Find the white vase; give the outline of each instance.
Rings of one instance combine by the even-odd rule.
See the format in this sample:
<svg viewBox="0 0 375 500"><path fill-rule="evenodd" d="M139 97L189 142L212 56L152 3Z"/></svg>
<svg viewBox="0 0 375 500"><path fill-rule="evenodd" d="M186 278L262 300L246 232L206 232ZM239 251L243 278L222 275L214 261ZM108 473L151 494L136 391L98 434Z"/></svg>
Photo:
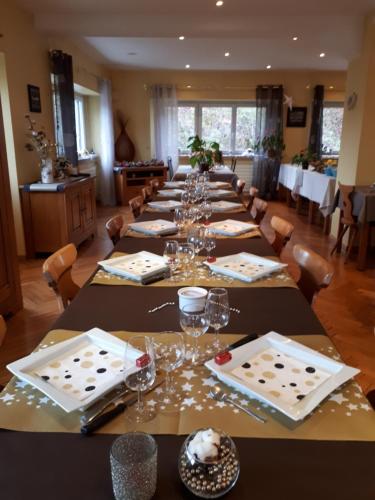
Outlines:
<svg viewBox="0 0 375 500"><path fill-rule="evenodd" d="M46 158L41 161L41 182L44 183L53 183L54 181L53 168L53 163L51 158Z"/></svg>

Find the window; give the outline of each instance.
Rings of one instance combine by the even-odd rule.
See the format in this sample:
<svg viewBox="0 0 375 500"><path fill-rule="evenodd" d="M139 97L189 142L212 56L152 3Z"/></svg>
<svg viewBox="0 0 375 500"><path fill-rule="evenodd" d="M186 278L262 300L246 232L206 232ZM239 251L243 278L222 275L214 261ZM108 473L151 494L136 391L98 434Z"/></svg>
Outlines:
<svg viewBox="0 0 375 500"><path fill-rule="evenodd" d="M178 128L179 150L180 154L184 154L188 153L187 145L189 136L197 134L205 140L209 142L218 142L223 152L229 155L235 154L240 155L247 151L255 141L255 122L256 110L254 102L246 101L244 102L180 102L178 109Z"/></svg>
<svg viewBox="0 0 375 500"><path fill-rule="evenodd" d="M79 95L75 95L74 104L75 102L75 117L76 131L77 147L77 151L80 156L84 155L86 150L86 135L85 130L84 107L84 100L83 96Z"/></svg>
<svg viewBox="0 0 375 500"><path fill-rule="evenodd" d="M322 143L322 153L328 155L338 155L340 150L342 125L344 109L342 103L325 103L323 110L323 120Z"/></svg>

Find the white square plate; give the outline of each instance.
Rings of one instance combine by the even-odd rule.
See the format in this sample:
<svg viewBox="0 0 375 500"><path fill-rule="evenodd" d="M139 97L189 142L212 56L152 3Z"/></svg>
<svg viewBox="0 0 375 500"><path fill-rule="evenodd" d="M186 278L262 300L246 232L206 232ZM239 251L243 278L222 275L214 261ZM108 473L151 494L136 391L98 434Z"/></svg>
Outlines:
<svg viewBox="0 0 375 500"><path fill-rule="evenodd" d="M167 200L165 201L161 201L149 202L148 205L149 207L163 211L169 211L177 209L175 208L180 208L182 207L182 203L177 201L171 200Z"/></svg>
<svg viewBox="0 0 375 500"><path fill-rule="evenodd" d="M272 406L286 415L294 421L298 421L304 418L313 411L316 406L334 390L359 373L359 370L333 360L303 345L275 332L271 332L231 351L232 357L231 361L221 366L216 364L214 360L205 363L206 367L216 375L220 380L250 397L254 397ZM295 400L290 399L289 394L295 394ZM250 375L242 377L242 372Z"/></svg>
<svg viewBox="0 0 375 500"><path fill-rule="evenodd" d="M106 271L113 274L117 274L138 282L153 276L153 275L168 271L168 267L163 257L146 251L142 251L137 253L118 257L98 262L99 265Z"/></svg>
<svg viewBox="0 0 375 500"><path fill-rule="evenodd" d="M260 226L254 224L230 219L225 220L216 222L209 224L209 231L219 235L230 236L234 237L252 231Z"/></svg>
<svg viewBox="0 0 375 500"><path fill-rule="evenodd" d="M183 192L183 190L181 189L168 189L166 190L160 190L158 191L158 195L162 197L176 197L174 198L180 197Z"/></svg>
<svg viewBox="0 0 375 500"><path fill-rule="evenodd" d="M158 220L139 222L131 223L128 227L134 231L142 233L149 235L163 235L174 234L178 232L178 228L173 222L166 220L160 219L156 219Z"/></svg>
<svg viewBox="0 0 375 500"><path fill-rule="evenodd" d="M209 190L208 194L208 198L229 197L230 197L234 196L234 192L229 190L217 189L215 190Z"/></svg>
<svg viewBox="0 0 375 500"><path fill-rule="evenodd" d="M12 363L7 366L8 370L22 380L27 382L38 389L50 398L68 413L90 405L123 381L124 359L126 343L98 328L94 328L87 332L70 339L40 350ZM134 360L140 355L139 351L134 350Z"/></svg>
<svg viewBox="0 0 375 500"><path fill-rule="evenodd" d="M238 209L243 207L243 205L239 203L230 202L228 201L222 200L220 201L213 202L211 203L213 211L214 212L224 212L230 210Z"/></svg>
<svg viewBox="0 0 375 500"><path fill-rule="evenodd" d="M287 264L283 264L278 262L245 252L218 258L214 263L205 262L206 265L209 266L212 271L241 280L241 281L252 282L268 275L274 272L278 271L287 266Z"/></svg>

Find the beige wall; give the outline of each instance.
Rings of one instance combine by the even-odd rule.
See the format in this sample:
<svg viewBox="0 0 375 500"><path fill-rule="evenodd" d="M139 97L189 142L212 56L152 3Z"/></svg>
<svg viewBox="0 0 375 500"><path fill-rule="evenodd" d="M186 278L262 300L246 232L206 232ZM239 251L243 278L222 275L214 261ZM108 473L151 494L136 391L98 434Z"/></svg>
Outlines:
<svg viewBox="0 0 375 500"><path fill-rule="evenodd" d="M309 110L306 128L286 128L284 134L286 145L285 157L286 161L302 148L307 146L310 117L310 109L314 86L319 83L326 86L326 99L343 101L344 96L346 72L271 71L169 71L135 71L113 70L111 74L113 86L113 108L122 110L129 120L128 132L136 147L136 159L149 159L153 154L151 142L150 121L150 104L147 86L158 83L169 83L176 84L178 89L178 98L182 100L255 100L255 87L259 84L283 84L285 93L293 97L294 106L308 106ZM328 86L334 86L335 90L328 90ZM186 85L192 85L192 89L186 89Z"/></svg>

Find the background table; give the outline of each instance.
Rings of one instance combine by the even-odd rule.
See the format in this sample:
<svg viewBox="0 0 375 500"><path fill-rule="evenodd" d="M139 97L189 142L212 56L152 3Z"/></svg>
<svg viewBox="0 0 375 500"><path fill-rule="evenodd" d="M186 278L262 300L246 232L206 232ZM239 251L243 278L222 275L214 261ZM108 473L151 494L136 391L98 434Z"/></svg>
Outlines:
<svg viewBox="0 0 375 500"><path fill-rule="evenodd" d="M214 181L229 182L234 188L239 176L237 176L229 167L223 166L220 168L216 169L209 172L209 180ZM173 178L174 181L178 181L185 180L188 174L194 171L190 165L180 165L174 175ZM194 169L196 170L199 168L197 167Z"/></svg>

